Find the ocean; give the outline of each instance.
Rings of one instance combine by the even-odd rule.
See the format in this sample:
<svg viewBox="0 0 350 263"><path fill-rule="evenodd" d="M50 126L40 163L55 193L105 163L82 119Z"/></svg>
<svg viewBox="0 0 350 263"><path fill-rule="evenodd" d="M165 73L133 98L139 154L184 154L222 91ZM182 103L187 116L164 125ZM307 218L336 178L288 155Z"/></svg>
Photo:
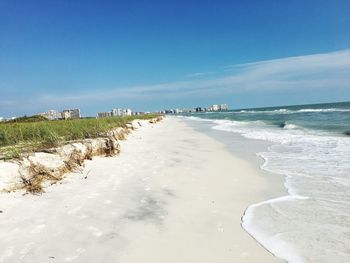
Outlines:
<svg viewBox="0 0 350 263"><path fill-rule="evenodd" d="M237 133L248 139L264 140L270 142L270 146L265 150L256 154L265 160L260 168L275 174L285 175L285 185L288 195L254 204L247 208L242 220L242 226L250 234L263 246L278 257L285 259L289 262L350 262L350 102L258 108L220 112L196 113L182 115L188 118L210 122L212 129L233 133Z"/></svg>

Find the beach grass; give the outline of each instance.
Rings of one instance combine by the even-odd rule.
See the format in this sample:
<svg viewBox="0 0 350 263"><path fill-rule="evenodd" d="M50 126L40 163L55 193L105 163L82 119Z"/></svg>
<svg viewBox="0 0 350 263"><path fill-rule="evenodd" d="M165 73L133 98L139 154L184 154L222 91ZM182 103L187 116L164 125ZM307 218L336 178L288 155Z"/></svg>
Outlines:
<svg viewBox="0 0 350 263"><path fill-rule="evenodd" d="M136 119L151 119L160 116L156 114L146 114L143 115L103 118L98 119L92 118L65 120L55 120L51 121L38 118L26 118L15 121L0 123L0 159L10 159L18 157L22 152L34 151L57 146L70 141L80 140L88 138L94 138L101 137L102 134L114 128L121 127L125 127L126 124Z"/></svg>

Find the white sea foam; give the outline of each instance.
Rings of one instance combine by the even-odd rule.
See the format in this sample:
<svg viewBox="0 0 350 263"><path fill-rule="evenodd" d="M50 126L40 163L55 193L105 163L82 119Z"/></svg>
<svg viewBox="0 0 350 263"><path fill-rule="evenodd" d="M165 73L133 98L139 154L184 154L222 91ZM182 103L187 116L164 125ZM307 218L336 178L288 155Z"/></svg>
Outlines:
<svg viewBox="0 0 350 263"><path fill-rule="evenodd" d="M331 108L327 109L301 109L297 111L299 112L350 112L350 110L348 109L334 108Z"/></svg>
<svg viewBox="0 0 350 263"><path fill-rule="evenodd" d="M242 110L237 113L254 114L289 114L300 113L304 113L327 112L350 112L350 109L334 108L330 108L326 109L305 109L293 110L285 109L265 110Z"/></svg>
<svg viewBox="0 0 350 263"><path fill-rule="evenodd" d="M212 120L206 119L201 118L193 116L183 116L179 115L175 117L181 118L185 118L190 120L206 122L212 122Z"/></svg>
<svg viewBox="0 0 350 263"><path fill-rule="evenodd" d="M278 234L274 235L270 235L269 233L265 232L261 229L255 224L255 215L256 217L255 209L261 207L265 205L273 205L280 202L289 202L297 200L305 200L309 198L301 196L284 196L277 198L273 199L256 204L250 206L245 212L244 216L244 220L242 223L243 228L250 234L267 249L272 253L277 256L290 262L303 262L302 258L299 256L294 247L284 241Z"/></svg>
<svg viewBox="0 0 350 263"><path fill-rule="evenodd" d="M297 125L293 124L287 124L282 128L287 129L301 129L301 127Z"/></svg>
<svg viewBox="0 0 350 263"><path fill-rule="evenodd" d="M290 195L249 206L243 218L243 227L266 248L274 254L291 262L350 262L350 251L348 246L350 239L350 138L345 136L334 136L329 133L305 129L291 123L286 123L283 129L257 121L206 120L213 123L213 129L238 133L247 138L270 141L272 145L264 152L258 153L265 161L261 168L274 173L285 175L285 185Z"/></svg>

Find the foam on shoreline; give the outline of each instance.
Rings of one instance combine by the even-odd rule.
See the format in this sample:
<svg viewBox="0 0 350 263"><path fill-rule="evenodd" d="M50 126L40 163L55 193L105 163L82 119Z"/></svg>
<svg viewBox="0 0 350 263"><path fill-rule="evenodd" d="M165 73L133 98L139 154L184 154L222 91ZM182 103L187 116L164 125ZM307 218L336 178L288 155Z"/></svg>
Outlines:
<svg viewBox="0 0 350 263"><path fill-rule="evenodd" d="M255 210L257 208L265 205L272 206L276 203L281 202L288 202L298 200L304 200L308 197L298 196L289 196L284 196L273 199L268 200L255 204L251 205L246 209L242 218L242 227L260 243L265 248L276 256L280 258L284 259L288 262L300 263L304 262L303 258L299 256L297 251L290 243L286 243L278 234L271 236L270 233L264 232L261 227L257 226L255 215L256 217Z"/></svg>
<svg viewBox="0 0 350 263"><path fill-rule="evenodd" d="M285 259L289 262L330 262L334 259L338 262L347 262L350 258L350 254L348 250L350 223L348 219L350 204L348 189L350 182L348 177L349 163L344 161L349 157L350 142L348 138L332 132L308 129L297 127L277 127L273 125L268 125L262 121L244 121L207 119L202 122L218 131L233 133L244 137L240 140L263 140L270 144L264 148L254 152L264 160L260 168L272 174L278 174L284 177L284 186L288 193L277 199L267 199L268 201L251 204L242 218L243 222L242 226L263 246L277 256ZM197 120L200 124L202 119L191 116L191 120Z"/></svg>

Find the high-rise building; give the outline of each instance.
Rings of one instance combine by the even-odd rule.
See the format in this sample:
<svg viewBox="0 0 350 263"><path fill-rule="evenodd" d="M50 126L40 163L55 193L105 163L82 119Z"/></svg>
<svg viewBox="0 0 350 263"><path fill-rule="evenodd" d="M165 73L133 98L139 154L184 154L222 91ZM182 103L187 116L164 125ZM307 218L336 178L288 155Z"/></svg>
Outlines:
<svg viewBox="0 0 350 263"><path fill-rule="evenodd" d="M49 119L54 120L58 119L60 118L60 114L59 113L57 110L50 110L46 113L48 113Z"/></svg>
<svg viewBox="0 0 350 263"><path fill-rule="evenodd" d="M112 116L122 116L123 114L123 110L119 108L115 109L112 109Z"/></svg>
<svg viewBox="0 0 350 263"><path fill-rule="evenodd" d="M61 118L61 114L56 110L48 110L47 112L39 113L36 115L42 116L48 119L49 120L55 120Z"/></svg>
<svg viewBox="0 0 350 263"><path fill-rule="evenodd" d="M125 114L127 116L131 116L132 114L132 110L130 109L126 109Z"/></svg>
<svg viewBox="0 0 350 263"><path fill-rule="evenodd" d="M116 108L118 109L112 109L112 116L131 116L132 114L132 110L130 109L122 109Z"/></svg>
<svg viewBox="0 0 350 263"><path fill-rule="evenodd" d="M219 105L212 105L210 108L211 111L218 111L219 109Z"/></svg>
<svg viewBox="0 0 350 263"><path fill-rule="evenodd" d="M227 111L228 109L228 105L226 104L221 104L219 108L220 108L221 111Z"/></svg>
<svg viewBox="0 0 350 263"><path fill-rule="evenodd" d="M210 112L211 111L226 111L228 110L228 106L229 105L225 104L218 105L215 104L209 107Z"/></svg>
<svg viewBox="0 0 350 263"><path fill-rule="evenodd" d="M67 109L63 110L62 114L62 118L67 119L77 119L81 118L80 109Z"/></svg>
<svg viewBox="0 0 350 263"><path fill-rule="evenodd" d="M97 114L97 118L104 118L111 117L112 116L112 112L101 112Z"/></svg>

